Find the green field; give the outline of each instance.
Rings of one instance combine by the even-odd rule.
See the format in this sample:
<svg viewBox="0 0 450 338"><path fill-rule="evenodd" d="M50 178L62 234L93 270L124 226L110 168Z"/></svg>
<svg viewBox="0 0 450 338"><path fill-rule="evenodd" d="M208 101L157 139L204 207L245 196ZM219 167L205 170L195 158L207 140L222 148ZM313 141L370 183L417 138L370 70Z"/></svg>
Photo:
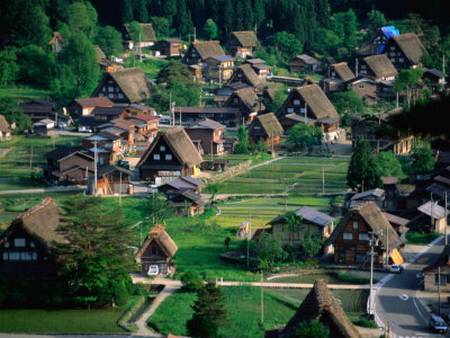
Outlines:
<svg viewBox="0 0 450 338"><path fill-rule="evenodd" d="M292 316L309 291L305 289L264 289L264 316L265 320L263 325L260 325L260 289L253 287L227 287L223 289L225 297L225 305L228 315L228 324L222 328L220 333L225 337L240 337L244 338L263 337L265 330L274 329L286 324ZM186 328L186 321L192 317L192 311L190 307L196 298L195 294L180 292L168 298L158 309L149 321L149 325L166 335L170 332L177 335L187 335ZM335 296L340 300L345 311L356 317L364 313L367 300L367 291L346 291L342 290L334 292Z"/></svg>
<svg viewBox="0 0 450 338"><path fill-rule="evenodd" d="M35 136L31 137L19 136L14 136L11 141L0 143L0 148L9 149L5 156L0 159L0 190L25 189L44 185L41 181L36 181L32 179L32 173L40 170L40 166L46 163L44 154L59 145L67 145L76 146L81 143L81 137L73 137L61 136L52 138Z"/></svg>
<svg viewBox="0 0 450 338"><path fill-rule="evenodd" d="M157 75L162 68L164 66L170 62L164 59L159 59L153 58L155 59L146 60L140 63L137 59L133 64L133 60L127 61L127 66L130 67L137 67L142 69L147 75L150 79L155 79Z"/></svg>
<svg viewBox="0 0 450 338"><path fill-rule="evenodd" d="M133 296L127 305L119 308L97 309L57 309L53 310L37 309L0 309L0 332L17 333L101 333L107 333L116 334L125 332L126 331L117 325L119 319L135 302L137 298Z"/></svg>
<svg viewBox="0 0 450 338"><path fill-rule="evenodd" d="M322 157L299 156L286 158L267 165L256 168L219 185L219 193L227 194L238 193L249 193L268 194L281 193L289 191L291 196L311 196L322 192L322 179L324 176L324 189L325 193L336 193L345 191L347 188L345 179L347 171L349 158L335 157L332 158Z"/></svg>
<svg viewBox="0 0 450 338"><path fill-rule="evenodd" d="M48 98L50 93L46 90L22 86L24 87L18 87L0 88L0 98L12 98L22 100L26 100L42 98Z"/></svg>

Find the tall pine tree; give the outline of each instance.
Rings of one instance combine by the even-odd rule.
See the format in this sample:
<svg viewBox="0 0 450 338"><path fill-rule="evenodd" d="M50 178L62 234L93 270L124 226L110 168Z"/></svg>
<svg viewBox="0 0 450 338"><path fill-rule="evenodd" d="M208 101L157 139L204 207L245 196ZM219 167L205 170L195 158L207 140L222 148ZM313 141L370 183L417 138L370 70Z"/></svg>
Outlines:
<svg viewBox="0 0 450 338"><path fill-rule="evenodd" d="M352 189L356 189L364 191L378 187L380 187L382 183L379 174L377 162L372 152L371 146L367 140L359 140L352 155L347 174L347 183Z"/></svg>
<svg viewBox="0 0 450 338"><path fill-rule="evenodd" d="M148 22L149 18L146 5L146 0L134 0L133 7L133 12L135 20L139 21L140 22Z"/></svg>
<svg viewBox="0 0 450 338"><path fill-rule="evenodd" d="M128 23L132 21L133 21L134 17L133 13L133 9L132 5L131 0L120 0L122 1L121 6L121 11L122 15L121 20L122 18L122 23Z"/></svg>

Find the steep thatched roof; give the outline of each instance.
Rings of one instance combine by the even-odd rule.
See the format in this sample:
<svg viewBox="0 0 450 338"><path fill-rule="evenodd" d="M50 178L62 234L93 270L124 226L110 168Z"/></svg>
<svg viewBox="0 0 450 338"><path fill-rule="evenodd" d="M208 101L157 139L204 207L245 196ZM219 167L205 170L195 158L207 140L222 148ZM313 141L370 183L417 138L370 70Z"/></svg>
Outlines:
<svg viewBox="0 0 450 338"><path fill-rule="evenodd" d="M210 40L212 41L196 41L192 43L192 46L197 52L200 56L202 60L206 60L207 58L219 55L223 55L226 53L225 52L221 46L220 41L214 40Z"/></svg>
<svg viewBox="0 0 450 338"><path fill-rule="evenodd" d="M293 318L287 324L282 333L282 337L288 337L292 334L302 321L308 321L317 320L330 329L330 337L339 338L360 338L360 335L356 329L350 321L339 303L328 288L325 282L321 280L317 280L309 293L300 306Z"/></svg>
<svg viewBox="0 0 450 338"><path fill-rule="evenodd" d="M313 114L318 120L327 118L331 118L336 120L340 119L335 108L331 102L319 86L315 84L310 84L312 85L308 85L296 88L297 93L301 96L306 103L308 108L308 111L313 113Z"/></svg>
<svg viewBox="0 0 450 338"><path fill-rule="evenodd" d="M388 77L392 77L397 75L398 73L395 67L385 53L379 55L375 55L369 56L364 58L364 61L372 72L374 73L376 78Z"/></svg>
<svg viewBox="0 0 450 338"><path fill-rule="evenodd" d="M145 74L142 69L138 68L127 68L122 70L110 73L111 77L112 77L128 99L132 103L140 102L145 100L150 97L150 87L149 82Z"/></svg>
<svg viewBox="0 0 450 338"><path fill-rule="evenodd" d="M152 25L152 23L140 23L140 25L142 29L142 36L141 38L142 42L152 42L156 41L156 35ZM124 24L125 29L129 36L130 33L129 28L129 24Z"/></svg>
<svg viewBox="0 0 450 338"><path fill-rule="evenodd" d="M192 167L200 164L203 160L200 154L186 132L182 127L169 128L166 132L160 132L156 138L150 146L145 152L141 158L137 166L142 165L153 151L154 147L157 145L162 137L166 143L171 149L180 162L188 167Z"/></svg>
<svg viewBox="0 0 450 338"><path fill-rule="evenodd" d="M350 68L347 62L340 62L342 63L337 63L330 66L335 70L337 76L343 81L349 81L354 79L355 75Z"/></svg>
<svg viewBox="0 0 450 338"><path fill-rule="evenodd" d="M259 121L267 136L271 137L282 136L283 132L283 128L280 123L276 117L273 113L269 113L262 115L258 115L255 121Z"/></svg>
<svg viewBox="0 0 450 338"><path fill-rule="evenodd" d="M106 97L92 97L88 98L80 98L73 100L82 107L113 107L113 102Z"/></svg>
<svg viewBox="0 0 450 338"><path fill-rule="evenodd" d="M178 248L176 244L166 231L164 225L159 224L150 229L149 233L143 244L141 248L137 253L135 257L137 262L140 263L143 255L150 244L154 241L156 241L159 247L166 253L168 257L172 258L175 254L177 252Z"/></svg>
<svg viewBox="0 0 450 338"><path fill-rule="evenodd" d="M236 91L230 96L229 101L232 102L232 100L233 96L237 96L249 111L259 111L264 109L264 105L258 101L258 97L253 88L249 87L245 88L243 88ZM260 110L260 106L261 104L261 108ZM227 103L224 104L227 105Z"/></svg>
<svg viewBox="0 0 450 338"><path fill-rule="evenodd" d="M335 229L327 242L332 243L336 240L337 236L344 230L345 226L355 214L360 216L371 230L377 234L377 237L380 241L383 248L389 247L390 251L404 244L395 230L389 222L386 216L377 205L375 202L365 202L352 207L348 213ZM386 232L388 232L388 236L386 236ZM389 239L389 246L387 243Z"/></svg>
<svg viewBox="0 0 450 338"><path fill-rule="evenodd" d="M10 130L10 126L6 119L4 115L0 115L0 132L9 132Z"/></svg>
<svg viewBox="0 0 450 338"><path fill-rule="evenodd" d="M225 127L224 125L214 120L208 119L210 118L206 118L189 127L191 129L208 129L213 130L220 129L224 129Z"/></svg>
<svg viewBox="0 0 450 338"><path fill-rule="evenodd" d="M39 240L48 247L51 247L55 244L67 243L67 241L63 235L57 230L60 224L60 216L58 207L52 198L46 197L42 202L14 219L11 225L13 227L20 227L32 236Z"/></svg>
<svg viewBox="0 0 450 338"><path fill-rule="evenodd" d="M258 40L255 32L253 31L234 31L236 32L232 32L232 36L238 41L241 47L249 47L253 48L257 46L257 44Z"/></svg>
<svg viewBox="0 0 450 338"><path fill-rule="evenodd" d="M415 33L405 33L397 36L393 37L393 40L402 51L406 57L411 63L415 64L419 64L422 57L426 52L425 48L419 38Z"/></svg>

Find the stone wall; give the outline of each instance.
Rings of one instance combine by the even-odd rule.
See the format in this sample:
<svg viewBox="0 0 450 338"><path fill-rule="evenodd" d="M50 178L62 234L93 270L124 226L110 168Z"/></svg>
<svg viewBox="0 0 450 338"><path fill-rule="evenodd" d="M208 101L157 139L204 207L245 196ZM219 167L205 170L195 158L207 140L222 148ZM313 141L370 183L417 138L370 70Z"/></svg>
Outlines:
<svg viewBox="0 0 450 338"><path fill-rule="evenodd" d="M216 183L220 183L224 181L228 180L249 170L250 167L252 163L249 159L247 161L240 163L237 165L230 167L227 168L224 172L214 175L207 179L206 183L209 184Z"/></svg>

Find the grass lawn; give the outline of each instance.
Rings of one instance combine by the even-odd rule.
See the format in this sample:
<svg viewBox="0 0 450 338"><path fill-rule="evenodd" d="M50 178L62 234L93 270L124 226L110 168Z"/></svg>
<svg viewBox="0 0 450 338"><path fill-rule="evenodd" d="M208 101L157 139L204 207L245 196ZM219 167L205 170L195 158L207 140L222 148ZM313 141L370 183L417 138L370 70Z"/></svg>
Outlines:
<svg viewBox="0 0 450 338"><path fill-rule="evenodd" d="M226 337L263 337L265 330L277 328L287 323L310 290L304 289L264 289L265 320L264 325L260 325L260 289L253 287L227 287L223 289L225 297L225 305L228 315L228 324L221 329L221 334ZM150 325L165 334L170 332L177 335L187 335L186 328L186 323L192 316L192 311L190 307L196 298L195 294L180 292L166 299L149 321ZM345 291L341 290L333 293L341 302L346 312L354 314L356 318L366 310L367 292L363 291ZM172 315L177 312L177 316Z"/></svg>
<svg viewBox="0 0 450 338"><path fill-rule="evenodd" d="M126 331L117 325L117 323L123 313L133 305L138 297L132 297L127 305L114 309L95 309L91 310L79 309L65 309L55 310L33 309L0 309L0 332L41 333L123 333Z"/></svg>
<svg viewBox="0 0 450 338"><path fill-rule="evenodd" d="M147 75L150 79L155 79L157 75L162 68L164 66L169 63L169 61L164 59L158 59L154 59L146 60L140 63L137 59L134 66L142 69ZM133 62L131 61L128 65L129 67L133 66Z"/></svg>
<svg viewBox="0 0 450 338"><path fill-rule="evenodd" d="M32 136L34 137L28 137L19 135L14 137L11 141L0 143L0 148L8 148L10 149L0 161L0 190L26 189L44 185L42 182L33 180L31 176L33 172L39 169L46 162L44 156L46 152L50 151L59 145L69 145L76 146L80 144L82 138L76 137L61 136L52 138Z"/></svg>
<svg viewBox="0 0 450 338"><path fill-rule="evenodd" d="M255 165L271 159L271 155L264 153L259 153L257 154L226 154L222 156L216 156L215 159L224 160L228 160L228 165L230 166L234 166L239 164L245 161L250 160L252 163L252 165ZM206 158L204 159L210 159L208 158L204 157Z"/></svg>
<svg viewBox="0 0 450 338"><path fill-rule="evenodd" d="M46 90L33 88L33 87L22 86L20 87L16 87L0 88L0 98L12 98L21 100L25 100L43 98L48 98L50 93Z"/></svg>
<svg viewBox="0 0 450 338"><path fill-rule="evenodd" d="M409 244L422 245L426 245L428 244L440 236L440 234L435 232L426 233L424 232L419 232L411 231L406 233L406 237L408 245Z"/></svg>
<svg viewBox="0 0 450 338"><path fill-rule="evenodd" d="M219 193L258 193L262 194L281 193L289 189L291 195L296 196L308 196L315 195L322 192L322 172L323 170L325 180L324 189L326 193L344 192L347 188L345 179L347 171L349 159L334 157L333 158L321 157L298 156L283 159L267 165L256 168L223 183L219 184Z"/></svg>
<svg viewBox="0 0 450 338"><path fill-rule="evenodd" d="M349 270L348 272L335 270L324 270L316 269L318 270L303 271L299 271L298 275L279 278L277 278L270 281L274 282L295 283L314 283L314 280L321 279L330 284L368 284L370 281L368 277L353 273Z"/></svg>

